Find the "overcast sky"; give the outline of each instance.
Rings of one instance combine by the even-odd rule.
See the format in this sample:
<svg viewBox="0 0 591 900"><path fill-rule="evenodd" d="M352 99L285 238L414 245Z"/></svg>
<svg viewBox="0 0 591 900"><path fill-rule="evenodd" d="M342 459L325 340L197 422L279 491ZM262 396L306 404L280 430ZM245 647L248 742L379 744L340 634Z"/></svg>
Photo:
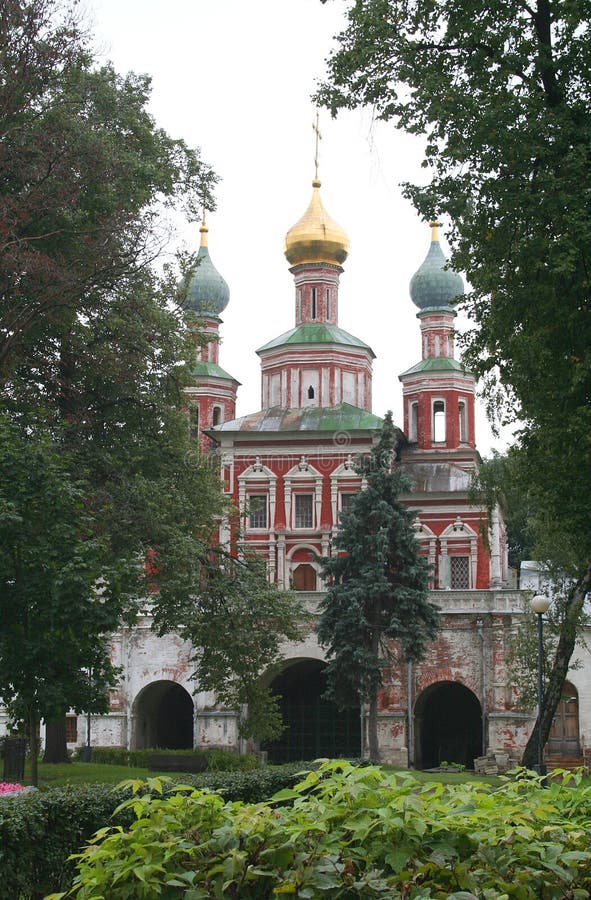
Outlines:
<svg viewBox="0 0 591 900"><path fill-rule="evenodd" d="M220 364L243 384L238 393L238 416L260 409L260 368L255 349L294 326L294 287L283 252L283 236L308 207L314 170L314 109L310 96L325 70L324 61L343 22L341 0L207 0L85 0L86 11L100 51L122 72L130 70L150 74L153 88L151 111L160 127L198 148L222 179L216 191L217 211L208 217L210 258L230 286L230 303L223 315ZM347 232L351 246L340 283L339 325L371 345L374 351L373 411L380 416L392 408L396 424L402 425L401 387L397 375L420 360L419 322L408 292L409 281L427 253L431 232L401 195L400 182L424 180L421 142L386 125L372 122L371 112L346 112L333 121L321 110L320 178L322 199L328 212ZM478 445L483 455L505 444L493 438L482 411L477 419ZM186 247L198 248L200 223L188 223L181 228Z"/></svg>

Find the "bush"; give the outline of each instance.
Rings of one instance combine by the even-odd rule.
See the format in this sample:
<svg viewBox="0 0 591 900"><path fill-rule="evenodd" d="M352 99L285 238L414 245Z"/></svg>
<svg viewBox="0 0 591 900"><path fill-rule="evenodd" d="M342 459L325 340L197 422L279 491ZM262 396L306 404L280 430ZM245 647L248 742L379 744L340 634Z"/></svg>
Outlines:
<svg viewBox="0 0 591 900"><path fill-rule="evenodd" d="M129 826L134 818L132 809L126 808L113 819L114 810L131 794L130 786L115 788L111 785L91 784L51 789L43 793L26 794L7 799L0 798L0 900L26 900L44 896L50 891L65 890L72 882L76 867L67 857L78 852L97 830L116 824ZM278 790L295 784L304 764L266 767L255 772L211 773L178 776L177 780L220 792L224 798L234 801L255 802L267 799Z"/></svg>
<svg viewBox="0 0 591 900"><path fill-rule="evenodd" d="M44 793L28 793L0 800L0 900L10 900L42 897L50 890L62 889L70 884L74 873L74 864L67 859L71 854L77 852L96 830L113 821L111 817L114 811L131 793L106 785L85 785L53 789ZM127 809L117 820L121 824L130 824L134 816Z"/></svg>
<svg viewBox="0 0 591 900"><path fill-rule="evenodd" d="M311 764L304 762L264 767L254 772L202 773L194 775L182 775L182 783L199 789L218 792L226 801L250 803L256 803L265 801L284 788L293 786L299 779L304 771L308 771L312 768Z"/></svg>
<svg viewBox="0 0 591 900"><path fill-rule="evenodd" d="M141 786L136 796L121 805L123 814L133 810L136 819L129 829L104 829L80 857L78 875L68 896L81 900L167 897L200 900L213 897L236 898L270 898L283 894L305 898L358 897L414 900L445 897L449 900L506 900L510 897L520 900L582 900L590 895L591 863L588 836L591 788L555 782L544 788L536 775L509 782L495 791L480 783L446 786L439 783L419 783L410 775L388 775L376 767L358 768L342 763L326 763L293 788L285 789L267 804L226 803L217 795L187 788L163 797Z"/></svg>
<svg viewBox="0 0 591 900"><path fill-rule="evenodd" d="M180 755L196 755L205 756L207 760L207 770L211 772L240 771L251 771L261 767L261 760L253 754L239 754L228 750L218 749L171 750L158 748L131 750L121 747L93 747L91 751L91 761L99 764L122 765L140 768L148 768L150 757L155 753L162 753Z"/></svg>

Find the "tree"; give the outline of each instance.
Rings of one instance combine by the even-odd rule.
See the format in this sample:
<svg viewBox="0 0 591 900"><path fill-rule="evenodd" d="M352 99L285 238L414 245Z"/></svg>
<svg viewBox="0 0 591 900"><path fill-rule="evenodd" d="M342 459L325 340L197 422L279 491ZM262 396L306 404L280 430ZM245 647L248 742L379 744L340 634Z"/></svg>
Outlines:
<svg viewBox="0 0 591 900"><path fill-rule="evenodd" d="M40 719L64 714L69 707L105 712L108 687L114 684L115 677L104 639L117 626L125 608L125 580L123 571L107 570L103 540L93 533L92 522L84 506L85 486L71 477L65 456L40 434L24 435L3 416L0 420L0 566L2 589L0 593L0 693L14 722L24 722L28 728L31 750L31 778L37 784L37 732ZM100 699L89 702L87 668L92 666L94 683L101 686Z"/></svg>
<svg viewBox="0 0 591 900"><path fill-rule="evenodd" d="M213 515L224 510L217 476L210 464L196 453L188 433L183 395L198 331L185 329L178 287L182 275L172 267L157 274L153 264L165 237L158 222L171 204L194 214L198 202L211 205L210 189L216 178L195 152L157 128L147 111L149 80L132 74L123 79L109 66L96 68L90 43L72 9L52 0L6 0L0 12L0 182L0 379L3 389L0 415L6 448L17 447L42 471L45 466L56 506L41 490L38 504L29 495L23 468L2 480L5 546L0 567L0 587L7 596L18 593L11 643L4 646L0 696L17 718L60 718L68 708L99 711L114 674L108 667L103 638L125 617L131 617L150 588L142 560L150 549L163 561L185 540L207 546L212 539ZM162 563L162 598L176 586L180 578ZM37 560L38 569L14 571L16 557ZM16 509L23 525L12 533L10 514ZM88 696L88 670L100 699ZM20 664L11 668L6 661L18 650Z"/></svg>
<svg viewBox="0 0 591 900"><path fill-rule="evenodd" d="M165 207L173 205L194 217L199 203L212 204L210 189L216 177L192 149L158 129L146 109L149 93L149 78L130 74L123 78L109 66L96 68L90 39L75 15L76 4L54 0L5 0L0 13L0 138L0 382L5 383L20 362L33 363L66 334L76 316L96 317L105 298L150 264L161 250L166 237L162 224Z"/></svg>
<svg viewBox="0 0 591 900"><path fill-rule="evenodd" d="M539 721L523 757L528 764L534 760L538 724L546 740L576 640L576 625L591 582L591 526L587 497L591 488L591 391L589 289L591 217L585 186L590 176L591 103L591 47L588 0L576 0L566 6L554 0L537 0L531 4L502 0L475 5L464 0L422 4L399 0L356 0L348 9L348 23L329 62L329 80L319 91L319 99L333 111L369 103L379 119L394 120L407 131L425 137L425 160L432 179L427 186L406 185L404 191L423 216L448 215L451 220L452 266L467 273L472 289L463 303L475 326L464 339L464 360L482 380L491 414L524 422L518 443L538 521L547 527L538 548L549 548L542 557L573 579L561 634Z"/></svg>
<svg viewBox="0 0 591 900"><path fill-rule="evenodd" d="M194 646L195 679L200 689L215 691L217 700L228 708L241 711L240 735L262 741L278 739L284 728L277 698L270 689L271 677L281 662L281 643L300 640L304 611L296 595L268 582L265 561L257 554L245 555L236 547L203 548L200 554L199 589L195 595L187 591L159 605L156 615L156 624L162 634L176 627Z"/></svg>
<svg viewBox="0 0 591 900"><path fill-rule="evenodd" d="M401 657L409 661L423 659L427 642L436 638L439 622L437 607L428 600L429 565L420 554L412 526L415 513L401 503L399 496L410 489L411 484L400 468L394 465L395 437L392 416L389 411L385 418L382 433L370 456L359 460L356 469L367 481L367 487L355 496L350 511L343 513L334 545L339 553L323 560L323 576L328 582L327 594L321 604L321 614L318 626L318 639L327 649L327 694L341 706L368 703L368 738L370 759L379 760L377 721L378 690L382 684L383 670Z"/></svg>

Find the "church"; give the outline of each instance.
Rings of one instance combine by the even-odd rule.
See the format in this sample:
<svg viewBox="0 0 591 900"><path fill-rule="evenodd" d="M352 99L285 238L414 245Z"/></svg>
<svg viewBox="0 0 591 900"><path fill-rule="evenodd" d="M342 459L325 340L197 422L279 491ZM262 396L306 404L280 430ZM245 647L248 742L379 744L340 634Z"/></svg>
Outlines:
<svg viewBox="0 0 591 900"><path fill-rule="evenodd" d="M220 366L220 325L231 294L209 254L207 225L202 221L198 266L188 288L187 307L196 314L210 341L199 351L187 396L191 432L203 451L217 454L223 489L240 513L242 541L266 559L269 580L300 593L309 611L309 627L302 642L286 647L281 671L271 684L279 695L286 728L282 739L258 749L274 762L332 756L360 757L366 750L365 709L340 710L324 699L324 654L315 637L314 618L324 589L318 559L331 554L339 517L364 484L354 468L355 456L369 452L383 422L372 410L372 335L355 336L339 327L339 282L350 250L347 235L324 208L317 174L308 208L285 236L285 258L294 282L293 298L284 300L286 332L267 336L257 351L261 367L261 409L236 418L237 378ZM397 465L403 466L415 487L404 500L416 513L414 525L417 540L431 567L431 600L440 607L442 630L421 664L405 664L387 671L379 703L379 742L383 760L402 766L431 769L446 760L472 767L474 759L492 750L519 760L535 716L516 707L506 670L507 643L523 610L523 593L515 588L507 564L506 534L500 509L490 519L470 496L471 477L480 462L475 433L475 379L454 356L454 300L464 292L462 278L447 267L434 221L427 250L417 247L417 270L410 283L410 298L417 311L417 363L400 374L404 414L398 429ZM132 747L220 747L237 750L253 749L238 737L238 711L220 708L212 694L200 692L191 677L191 648L178 636L156 637L147 612L133 628L120 630L112 639L112 660L123 669L120 686L112 693L110 713L91 718L91 744ZM579 721L579 699L591 708L589 681L575 671L560 705L548 751L578 757L586 740ZM71 746L86 742L86 717L71 716L68 723ZM227 542L229 525L221 521L219 538Z"/></svg>

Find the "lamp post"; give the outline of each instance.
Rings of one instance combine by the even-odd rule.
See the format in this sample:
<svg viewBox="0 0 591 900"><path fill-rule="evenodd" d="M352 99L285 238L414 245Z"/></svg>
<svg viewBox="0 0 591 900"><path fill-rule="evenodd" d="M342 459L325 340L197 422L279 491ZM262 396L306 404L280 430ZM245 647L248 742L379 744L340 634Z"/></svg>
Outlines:
<svg viewBox="0 0 591 900"><path fill-rule="evenodd" d="M543 637L543 615L547 612L550 605L549 598L541 594L535 594L530 601L531 610L537 615L537 628L538 646L537 663L538 669L537 676L538 726L538 774L542 776L546 776L546 769L543 760L543 745L541 723L541 717L543 694L543 668L544 660Z"/></svg>

